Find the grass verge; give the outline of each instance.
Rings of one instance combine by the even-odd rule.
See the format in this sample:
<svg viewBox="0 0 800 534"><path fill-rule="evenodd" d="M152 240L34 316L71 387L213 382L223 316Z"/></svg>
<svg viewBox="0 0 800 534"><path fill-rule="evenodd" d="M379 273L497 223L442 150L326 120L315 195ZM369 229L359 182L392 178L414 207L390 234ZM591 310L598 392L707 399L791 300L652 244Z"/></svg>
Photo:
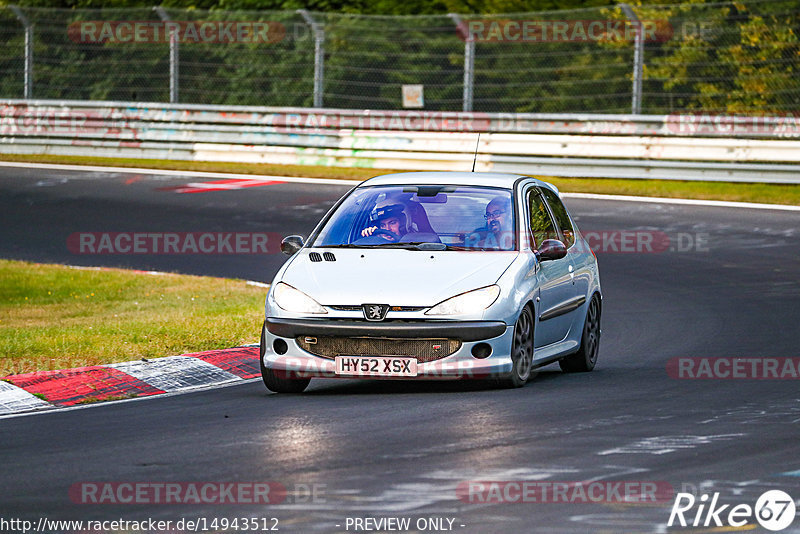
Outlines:
<svg viewBox="0 0 800 534"><path fill-rule="evenodd" d="M764 184L751 184L727 182L580 178L560 178L543 176L542 178L556 185L561 191L606 194L731 201L776 204L800 205L800 185ZM0 161L9 161L128 167L248 174L344 179L362 181L377 175L403 171L380 169L295 165L157 160L126 158L111 158L41 155L20 155L0 154Z"/></svg>
<svg viewBox="0 0 800 534"><path fill-rule="evenodd" d="M172 274L154 275L116 269L90 270L6 260L0 260L0 365L0 377L12 374L110 363L231 347L247 343L257 342L263 317L264 288L246 285L245 281Z"/></svg>
<svg viewBox="0 0 800 534"><path fill-rule="evenodd" d="M213 162L127 158L112 158L73 156L0 154L0 161L106 166L211 172L217 172L262 175L291 176L300 176L318 178L346 179L358 181L362 181L380 174L385 174L398 171L376 169L335 167L300 165L288 165L224 162Z"/></svg>

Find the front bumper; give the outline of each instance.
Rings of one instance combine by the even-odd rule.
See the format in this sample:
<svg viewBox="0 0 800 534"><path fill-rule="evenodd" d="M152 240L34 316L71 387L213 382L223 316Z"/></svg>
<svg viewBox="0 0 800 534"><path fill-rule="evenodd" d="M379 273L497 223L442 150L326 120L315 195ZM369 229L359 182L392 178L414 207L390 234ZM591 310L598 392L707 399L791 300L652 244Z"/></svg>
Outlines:
<svg viewBox="0 0 800 534"><path fill-rule="evenodd" d="M484 340L500 336L505 332L507 325L500 321L415 321L367 322L363 321L300 319L267 318L266 325L269 332L279 337L290 338L303 335L320 336L367 336L374 337L411 338L441 337L458 339L465 342Z"/></svg>
<svg viewBox="0 0 800 534"><path fill-rule="evenodd" d="M368 378L362 376L336 374L335 360L314 355L302 349L296 341L296 336L334 336L408 339L433 337L459 339L462 346L454 353L438 360L417 363L417 376L403 379L425 378L430 379L482 379L506 375L511 372L512 366L510 355L513 328L500 321L397 321L369 323L361 321L266 318L266 349L263 359L265 367L278 371L284 371L288 376L298 378L319 377L342 378ZM479 343L486 343L492 347L491 356L482 359L472 356L472 348ZM282 354L277 354L273 348L277 339L282 339L289 348Z"/></svg>

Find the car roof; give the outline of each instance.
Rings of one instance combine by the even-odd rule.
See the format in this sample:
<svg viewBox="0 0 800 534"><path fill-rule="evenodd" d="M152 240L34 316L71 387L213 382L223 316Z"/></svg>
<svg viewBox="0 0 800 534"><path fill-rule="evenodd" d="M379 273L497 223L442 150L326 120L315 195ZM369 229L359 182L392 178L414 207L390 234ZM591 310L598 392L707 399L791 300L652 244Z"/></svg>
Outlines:
<svg viewBox="0 0 800 534"><path fill-rule="evenodd" d="M537 179L523 175L504 173L478 172L452 172L438 171L436 172L409 172L388 174L374 177L362 183L361 186L385 185L408 185L412 184L486 186L490 186L511 189L519 179L529 179L538 185L555 189L552 185Z"/></svg>

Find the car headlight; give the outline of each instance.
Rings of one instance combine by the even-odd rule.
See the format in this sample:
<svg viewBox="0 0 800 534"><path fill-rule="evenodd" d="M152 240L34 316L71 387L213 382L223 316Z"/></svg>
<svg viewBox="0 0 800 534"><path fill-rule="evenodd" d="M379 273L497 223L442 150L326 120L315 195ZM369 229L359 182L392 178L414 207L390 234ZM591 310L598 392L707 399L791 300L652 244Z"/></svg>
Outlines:
<svg viewBox="0 0 800 534"><path fill-rule="evenodd" d="M273 293L273 298L278 306L286 311L299 313L320 314L326 314L327 312L320 304L306 294L283 282L279 282L274 288Z"/></svg>
<svg viewBox="0 0 800 534"><path fill-rule="evenodd" d="M450 298L434 306L429 310L424 313L427 315L458 315L478 313L492 305L497 299L500 293L500 287L497 285L494 285L470 291Z"/></svg>

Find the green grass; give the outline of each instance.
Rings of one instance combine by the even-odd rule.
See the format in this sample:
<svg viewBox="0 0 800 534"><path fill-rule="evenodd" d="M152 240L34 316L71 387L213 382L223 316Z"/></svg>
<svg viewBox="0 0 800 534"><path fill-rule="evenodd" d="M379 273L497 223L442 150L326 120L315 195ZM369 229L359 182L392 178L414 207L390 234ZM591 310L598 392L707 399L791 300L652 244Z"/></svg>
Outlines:
<svg viewBox="0 0 800 534"><path fill-rule="evenodd" d="M609 194L732 201L800 205L800 185L760 184L745 184L741 183L658 180L577 178L561 178L542 176L542 178L556 185L561 191ZM42 163L53 163L128 167L267 175L344 179L362 181L377 175L400 171L380 169L293 165L155 160L128 158L109 158L43 155L20 155L0 154L0 160Z"/></svg>
<svg viewBox="0 0 800 534"><path fill-rule="evenodd" d="M5 260L0 262L0 376L37 371L67 368L173 355L204 350L219 349L257 342L263 317L263 305L266 288L246 285L245 281L171 274L151 275L122 270L89 270Z"/></svg>
<svg viewBox="0 0 800 534"><path fill-rule="evenodd" d="M212 162L169 160L161 160L130 158L111 158L72 156L0 154L0 161L17 161L22 162L129 167L171 170L180 170L261 175L298 176L317 178L347 179L361 181L380 174L385 174L398 171L376 169L333 167L298 165L287 165L223 162Z"/></svg>

